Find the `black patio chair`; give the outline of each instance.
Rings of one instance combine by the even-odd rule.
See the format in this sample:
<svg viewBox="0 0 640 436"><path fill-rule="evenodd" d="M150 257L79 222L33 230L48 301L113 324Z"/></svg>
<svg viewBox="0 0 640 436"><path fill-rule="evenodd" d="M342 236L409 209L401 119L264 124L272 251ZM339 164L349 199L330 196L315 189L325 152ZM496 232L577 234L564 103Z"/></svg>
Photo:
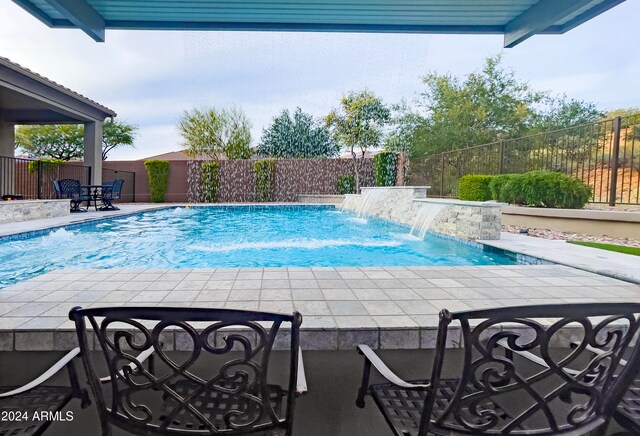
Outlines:
<svg viewBox="0 0 640 436"><path fill-rule="evenodd" d="M100 199L103 205L98 209L102 211L109 210L119 210L119 208L113 205L113 201L121 198L121 193L124 180L120 179L113 180L115 181L104 182L101 191Z"/></svg>
<svg viewBox="0 0 640 436"><path fill-rule="evenodd" d="M48 428L52 421L54 413L62 410L72 398L80 398L82 408L86 408L91 404L86 390L80 387L76 370L74 364L74 358L80 354L80 348L75 348L58 361L46 371L29 383L20 387L0 387L0 411L4 412L0 423L0 435L17 436L40 435ZM65 367L68 371L71 386L48 386L42 385ZM6 411L7 416L3 416Z"/></svg>
<svg viewBox="0 0 640 436"><path fill-rule="evenodd" d="M306 384L299 346L299 327L303 319L299 313L288 315L220 309L123 307L119 308L72 309L69 316L75 322L81 350L88 348L85 333L87 320L97 338L96 346L101 350L110 375L110 389L102 390L94 362L89 354L82 354L83 362L100 416L103 434L110 435L112 425L135 434L192 435L226 434L231 435L252 433L263 435L280 434L291 435L296 395L306 393ZM276 338L289 344L290 357L286 376L288 387L268 383L271 353ZM141 365L130 366L134 353L151 348L155 349L156 363L145 368ZM163 350L160 342L168 337L178 351L174 353ZM280 331L282 323L290 324L290 331Z"/></svg>
<svg viewBox="0 0 640 436"><path fill-rule="evenodd" d="M434 361L430 379L407 382L395 375L367 345L359 345L358 350L365 358L363 378L356 402L359 407L364 407L364 396L370 393L394 433L399 436L454 435L558 435L580 435L595 431L604 434L608 424L630 383L635 379L640 363L640 347L633 346L628 364L624 370L618 371L618 363L636 335L639 325L640 303L597 303L500 308L452 313L441 311ZM451 378L443 376L445 350L450 325L454 320L461 325L456 334L461 334L464 358L461 373ZM371 364L387 379L389 383L369 385ZM544 362L545 366L541 368L511 351L527 352ZM569 346L571 335L577 336L579 344L573 348ZM587 348L603 350L603 354L594 356ZM552 319L549 325L535 319Z"/></svg>
<svg viewBox="0 0 640 436"><path fill-rule="evenodd" d="M56 193L56 198L63 199L61 198L66 198L70 199L71 207L71 212L85 212L88 210L80 208L81 203L85 201L89 202L92 198L89 194L84 191L79 180L71 179L62 179L53 181L54 188Z"/></svg>

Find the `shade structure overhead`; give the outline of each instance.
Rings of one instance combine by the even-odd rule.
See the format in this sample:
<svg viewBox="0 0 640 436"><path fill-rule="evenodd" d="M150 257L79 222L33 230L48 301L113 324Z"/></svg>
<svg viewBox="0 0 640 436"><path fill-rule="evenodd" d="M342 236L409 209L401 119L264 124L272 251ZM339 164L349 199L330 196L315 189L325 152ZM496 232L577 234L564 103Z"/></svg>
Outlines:
<svg viewBox="0 0 640 436"><path fill-rule="evenodd" d="M97 41L105 41L105 29L227 30L298 31L384 32L395 33L451 33L504 34L505 47L511 47L536 34L556 34L563 33L623 2L625 0L347 0L343 1L329 0L12 0L49 26L56 28L79 28Z"/></svg>

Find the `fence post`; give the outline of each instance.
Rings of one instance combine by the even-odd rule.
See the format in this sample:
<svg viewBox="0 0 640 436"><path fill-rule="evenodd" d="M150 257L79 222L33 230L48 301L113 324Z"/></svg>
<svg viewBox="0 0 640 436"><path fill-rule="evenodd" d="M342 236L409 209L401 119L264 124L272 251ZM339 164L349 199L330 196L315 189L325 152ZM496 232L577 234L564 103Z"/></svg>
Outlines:
<svg viewBox="0 0 640 436"><path fill-rule="evenodd" d="M42 199L42 179L43 173L42 162L41 160L37 160L37 197L38 199Z"/></svg>
<svg viewBox="0 0 640 436"><path fill-rule="evenodd" d="M609 205L614 207L616 202L617 188L618 168L619 162L620 140L621 134L621 117L619 116L614 119L614 126L613 147L612 156L610 182Z"/></svg>
<svg viewBox="0 0 640 436"><path fill-rule="evenodd" d="M498 174L503 174L504 166L504 140L501 140L499 144L499 163Z"/></svg>
<svg viewBox="0 0 640 436"><path fill-rule="evenodd" d="M445 159L445 154L441 152L441 161L440 182L440 198L444 197L444 179Z"/></svg>

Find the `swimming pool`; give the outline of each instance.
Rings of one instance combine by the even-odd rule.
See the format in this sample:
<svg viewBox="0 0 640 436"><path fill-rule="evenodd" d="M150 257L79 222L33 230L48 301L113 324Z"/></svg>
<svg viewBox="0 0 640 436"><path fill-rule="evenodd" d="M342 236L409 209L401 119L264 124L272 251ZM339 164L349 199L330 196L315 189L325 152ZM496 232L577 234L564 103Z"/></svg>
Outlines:
<svg viewBox="0 0 640 436"><path fill-rule="evenodd" d="M0 288L52 270L67 268L170 268L352 266L478 265L515 264L515 259L499 253L491 253L456 241L429 235L423 241L411 235L408 227L375 218L359 219L352 213L339 211L330 206L221 206L213 207L169 208L57 229L20 239L0 238Z"/></svg>

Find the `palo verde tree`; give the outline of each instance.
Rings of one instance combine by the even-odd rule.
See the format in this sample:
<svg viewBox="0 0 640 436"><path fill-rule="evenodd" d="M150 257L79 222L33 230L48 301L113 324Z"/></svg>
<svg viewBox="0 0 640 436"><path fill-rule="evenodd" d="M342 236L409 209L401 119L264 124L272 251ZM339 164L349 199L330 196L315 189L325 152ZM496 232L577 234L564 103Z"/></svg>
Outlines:
<svg viewBox="0 0 640 436"><path fill-rule="evenodd" d="M304 158L331 157L337 155L340 146L334 141L328 128L314 120L313 116L303 112L301 108L297 107L292 117L288 110L283 110L278 116L274 117L270 126L264 130L258 148L258 155L275 158Z"/></svg>
<svg viewBox="0 0 640 436"><path fill-rule="evenodd" d="M202 157L213 160L218 160L223 154L230 159L248 159L251 155L250 143L251 139L250 131L251 123L241 109L218 109L212 108L193 109L184 112L178 121L178 129L188 154L194 157Z"/></svg>
<svg viewBox="0 0 640 436"><path fill-rule="evenodd" d="M62 125L27 125L19 126L16 132L16 145L21 151L34 158L46 158L64 161L76 159L82 159L84 152L84 126L75 124L66 124ZM107 159L109 153L116 148L125 147L133 147L136 135L137 127L129 122L113 120L103 123L102 154L103 161Z"/></svg>
<svg viewBox="0 0 640 436"><path fill-rule="evenodd" d="M352 156L356 189L356 193L360 188L360 166L358 162L364 158L366 149L380 147L383 136L383 128L390 118L390 110L376 94L366 90L359 92L350 92L341 99L340 108L332 110L326 117L326 126L330 128L334 139L341 145L349 150ZM360 152L360 160L356 150Z"/></svg>

